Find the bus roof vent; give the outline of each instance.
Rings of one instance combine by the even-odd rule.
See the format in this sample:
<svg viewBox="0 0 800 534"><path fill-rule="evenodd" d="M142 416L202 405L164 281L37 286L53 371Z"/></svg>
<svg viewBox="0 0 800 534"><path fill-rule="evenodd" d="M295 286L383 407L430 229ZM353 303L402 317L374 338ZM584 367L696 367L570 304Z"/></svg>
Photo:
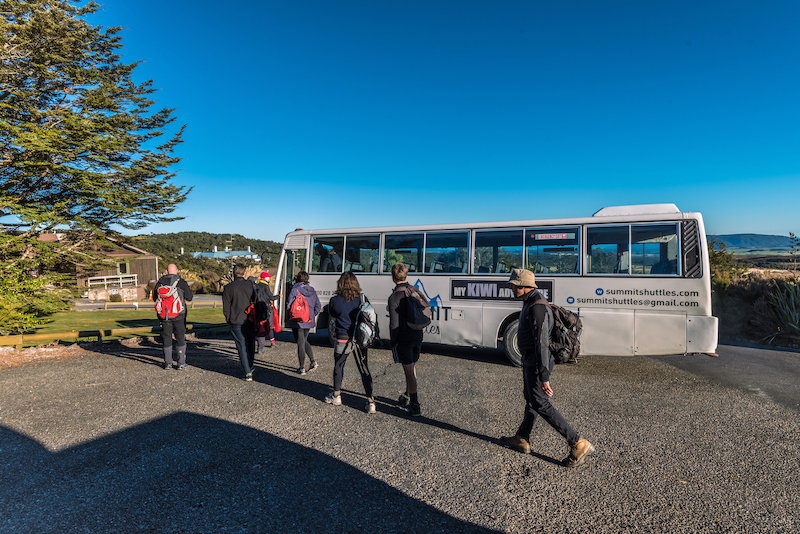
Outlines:
<svg viewBox="0 0 800 534"><path fill-rule="evenodd" d="M285 244L285 248L292 250L300 249L304 249L308 247L308 234L302 234L298 235L288 235Z"/></svg>
<svg viewBox="0 0 800 534"><path fill-rule="evenodd" d="M681 212L675 204L645 204L641 205L615 206L602 208L593 215L594 217L617 216L650 215L663 214L677 214Z"/></svg>

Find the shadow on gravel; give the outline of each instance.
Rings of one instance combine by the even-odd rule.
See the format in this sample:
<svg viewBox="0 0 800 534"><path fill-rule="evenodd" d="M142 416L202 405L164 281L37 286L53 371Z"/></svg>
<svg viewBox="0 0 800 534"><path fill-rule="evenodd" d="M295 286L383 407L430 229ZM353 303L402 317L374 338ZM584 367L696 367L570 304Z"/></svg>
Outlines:
<svg viewBox="0 0 800 534"><path fill-rule="evenodd" d="M469 532L482 533L495 532L460 520L412 498L350 466L321 453L244 426L193 414L180 413L52 454L35 441L0 425L0 444L3 460L0 464L0 518L3 532L259 532Z"/></svg>

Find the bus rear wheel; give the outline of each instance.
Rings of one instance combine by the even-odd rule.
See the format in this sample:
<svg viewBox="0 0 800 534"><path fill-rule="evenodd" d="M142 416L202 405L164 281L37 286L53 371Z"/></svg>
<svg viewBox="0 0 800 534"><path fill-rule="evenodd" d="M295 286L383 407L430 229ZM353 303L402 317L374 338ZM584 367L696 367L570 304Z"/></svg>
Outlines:
<svg viewBox="0 0 800 534"><path fill-rule="evenodd" d="M517 367L521 367L522 363L522 357L518 345L518 335L519 321L515 319L505 330L503 336L503 347L505 355L512 364Z"/></svg>

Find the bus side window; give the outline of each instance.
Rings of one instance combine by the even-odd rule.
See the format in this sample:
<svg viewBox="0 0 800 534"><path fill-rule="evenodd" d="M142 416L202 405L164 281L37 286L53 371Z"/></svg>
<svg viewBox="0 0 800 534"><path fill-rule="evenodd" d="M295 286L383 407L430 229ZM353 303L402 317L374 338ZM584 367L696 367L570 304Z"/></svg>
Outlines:
<svg viewBox="0 0 800 534"><path fill-rule="evenodd" d="M475 232L475 245L473 261L477 273L489 273L504 274L509 273L512 265L522 265L523 255L523 232L521 228L514 230L480 230Z"/></svg>
<svg viewBox="0 0 800 534"><path fill-rule="evenodd" d="M625 226L603 227L587 227L587 274L629 274L628 264L629 228L626 224Z"/></svg>
<svg viewBox="0 0 800 534"><path fill-rule="evenodd" d="M460 232L430 232L426 234L425 259L425 272L433 273L463 272L464 268L468 266L469 240L469 232L462 231Z"/></svg>
<svg viewBox="0 0 800 534"><path fill-rule="evenodd" d="M344 237L340 236L319 236L314 239L312 262L312 272L342 272L343 263L342 259L343 253Z"/></svg>
<svg viewBox="0 0 800 534"><path fill-rule="evenodd" d="M408 234L388 234L385 236L384 251L384 272L391 272L392 266L396 263L404 263L411 273L418 272L417 266L422 264L424 235L421 233L410 233Z"/></svg>
<svg viewBox="0 0 800 534"><path fill-rule="evenodd" d="M678 244L677 231L677 224L654 224L652 225L632 225L631 230L631 268L632 274L659 275L677 275Z"/></svg>

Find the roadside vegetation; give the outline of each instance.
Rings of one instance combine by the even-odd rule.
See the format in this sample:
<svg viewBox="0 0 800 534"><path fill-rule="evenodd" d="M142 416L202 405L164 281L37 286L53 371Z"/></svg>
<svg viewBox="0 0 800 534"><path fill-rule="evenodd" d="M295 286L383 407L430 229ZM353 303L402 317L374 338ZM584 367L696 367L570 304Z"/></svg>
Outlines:
<svg viewBox="0 0 800 534"><path fill-rule="evenodd" d="M712 274L712 303L714 315L719 318L719 331L721 340L748 341L795 348L800 347L800 277L797 269L796 256L798 249L796 235L790 234L793 245L788 261L783 263L784 269L758 268L737 258L727 250L725 244L711 239L708 245Z"/></svg>

